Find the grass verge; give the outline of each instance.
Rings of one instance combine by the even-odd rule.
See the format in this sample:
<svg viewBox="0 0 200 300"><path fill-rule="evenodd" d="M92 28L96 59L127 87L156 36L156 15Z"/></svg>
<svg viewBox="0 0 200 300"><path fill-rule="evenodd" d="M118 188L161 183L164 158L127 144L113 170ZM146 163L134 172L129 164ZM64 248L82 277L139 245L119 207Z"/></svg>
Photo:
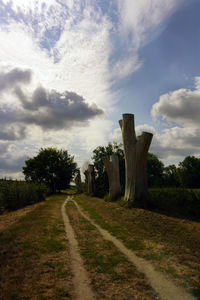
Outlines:
<svg viewBox="0 0 200 300"><path fill-rule="evenodd" d="M0 282L0 294L2 300L27 299L71 299L73 295L71 280L72 276L70 272L69 265L68 245L65 237L65 233L60 210L61 204L67 195L57 195L51 197L38 207L26 215L22 217L14 224L0 234L0 263L1 267Z"/></svg>

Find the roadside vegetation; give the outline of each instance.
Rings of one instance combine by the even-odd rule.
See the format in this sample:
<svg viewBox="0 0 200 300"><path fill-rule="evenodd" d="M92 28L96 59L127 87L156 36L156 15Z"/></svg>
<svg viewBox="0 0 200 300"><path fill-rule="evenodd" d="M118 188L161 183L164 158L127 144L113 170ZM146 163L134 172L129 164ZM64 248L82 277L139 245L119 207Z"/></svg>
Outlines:
<svg viewBox="0 0 200 300"><path fill-rule="evenodd" d="M147 174L148 188L149 186L147 201L138 203L133 200L127 205L130 207L140 207L164 213L168 215L175 216L197 220L200 220L200 158L192 156L187 156L183 161L178 164L178 166L172 165L165 167L163 163L153 153L148 153L147 158ZM122 194L121 201L123 205L123 197L125 186L125 164L122 144L119 144L115 143L110 143L106 146L100 146L94 149L92 159L94 166L96 178L96 196L104 199L107 201L111 200L108 195L109 187L108 177L104 166L103 159L105 157L114 154L118 155L119 159L120 179Z"/></svg>
<svg viewBox="0 0 200 300"><path fill-rule="evenodd" d="M1 179L0 182L0 214L6 211L11 211L19 209L28 205L31 205L38 202L46 200L45 199L46 195L48 191L47 187L43 184L38 184L31 182L12 180Z"/></svg>

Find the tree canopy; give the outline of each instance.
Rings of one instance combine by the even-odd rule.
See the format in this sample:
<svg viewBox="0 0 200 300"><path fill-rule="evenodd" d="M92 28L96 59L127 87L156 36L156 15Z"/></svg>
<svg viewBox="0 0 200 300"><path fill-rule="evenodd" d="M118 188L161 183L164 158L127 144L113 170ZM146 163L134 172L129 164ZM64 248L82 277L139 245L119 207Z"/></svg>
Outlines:
<svg viewBox="0 0 200 300"><path fill-rule="evenodd" d="M179 173L181 184L182 186L190 188L200 188L200 158L198 158L194 156L188 156L183 160L184 161L179 163Z"/></svg>
<svg viewBox="0 0 200 300"><path fill-rule="evenodd" d="M36 156L25 161L26 166L23 167L23 172L25 176L25 180L30 181L41 183L45 183L53 194L56 190L60 190L69 187L70 182L73 176L77 170L77 165L74 161L74 157L68 154L68 150L59 150L55 148L47 148L45 149L41 148L39 152Z"/></svg>
<svg viewBox="0 0 200 300"><path fill-rule="evenodd" d="M151 187L158 187L162 186L163 182L163 176L164 164L159 160L157 156L149 152L147 156L147 172L148 186Z"/></svg>
<svg viewBox="0 0 200 300"><path fill-rule="evenodd" d="M108 156L114 154L118 155L119 160L120 176L120 181L122 186L122 190L124 189L125 183L125 168L124 155L123 151L122 144L118 144L114 142L115 143L110 143L109 142L107 146L99 146L93 150L93 156L92 158L95 170L96 176L96 181L97 195L99 196L103 196L107 193L108 193L109 188L109 184L107 174L104 165L103 161L103 157Z"/></svg>

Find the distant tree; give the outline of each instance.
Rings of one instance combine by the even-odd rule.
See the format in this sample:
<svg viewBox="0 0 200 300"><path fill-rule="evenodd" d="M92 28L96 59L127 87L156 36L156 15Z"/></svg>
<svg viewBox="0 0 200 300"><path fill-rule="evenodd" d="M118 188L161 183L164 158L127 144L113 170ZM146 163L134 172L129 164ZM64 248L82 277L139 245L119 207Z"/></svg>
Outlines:
<svg viewBox="0 0 200 300"><path fill-rule="evenodd" d="M164 168L164 186L171 187L179 187L181 183L180 182L179 169L174 165L170 165Z"/></svg>
<svg viewBox="0 0 200 300"><path fill-rule="evenodd" d="M67 150L59 150L55 148L47 148L45 149L41 148L39 152L36 156L25 161L26 166L23 167L23 172L25 176L25 180L30 181L41 183L45 183L47 185L53 194L57 190L65 189L65 188L69 187L70 182L77 169L76 170L77 165L74 161L74 157L69 155Z"/></svg>
<svg viewBox="0 0 200 300"><path fill-rule="evenodd" d="M182 186L189 188L200 188L200 158L198 158L194 156L188 156L183 160L184 161L179 163L179 169L180 179Z"/></svg>
<svg viewBox="0 0 200 300"><path fill-rule="evenodd" d="M151 187L161 187L163 184L163 175L164 165L157 157L157 156L151 153L148 153L147 158L147 170L148 186Z"/></svg>
<svg viewBox="0 0 200 300"><path fill-rule="evenodd" d="M118 155L119 160L120 176L120 180L122 188L122 190L124 190L125 182L125 168L124 155L122 147L122 144L120 144L113 142L114 143L110 143L106 146L100 146L93 150L93 156L92 158L95 170L96 178L96 184L97 192L98 196L102 197L107 193L108 193L109 188L109 184L107 175L102 158L106 156L110 156L110 155L114 154Z"/></svg>

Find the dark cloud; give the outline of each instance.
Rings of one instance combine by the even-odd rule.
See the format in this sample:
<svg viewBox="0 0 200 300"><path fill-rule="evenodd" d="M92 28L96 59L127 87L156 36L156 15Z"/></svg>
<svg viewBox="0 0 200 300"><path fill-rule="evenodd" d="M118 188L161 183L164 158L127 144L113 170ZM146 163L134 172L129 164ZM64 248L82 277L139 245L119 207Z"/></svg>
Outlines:
<svg viewBox="0 0 200 300"><path fill-rule="evenodd" d="M2 91L10 89L14 87L18 84L26 83L30 82L32 74L33 73L29 70L20 70L19 68L15 68L10 71L6 72L0 72L0 91Z"/></svg>
<svg viewBox="0 0 200 300"><path fill-rule="evenodd" d="M21 85L31 80L31 71L29 70L24 71L16 68L6 73L1 71L0 75L0 91L6 90L9 96L9 92L16 96L19 102L17 106L13 106L4 104L0 109L0 140L18 140L26 137L25 127L28 125L36 125L40 127L44 130L54 130L68 128L75 126L83 126L92 118L103 113L103 111L94 104L90 105L86 102L84 98L76 93L67 91L60 93L55 90L50 91L41 86L34 90L31 96L23 91Z"/></svg>
<svg viewBox="0 0 200 300"><path fill-rule="evenodd" d="M20 140L25 138L26 136L26 130L25 126L21 125L14 125L16 126L12 126L9 128L2 128L2 130L0 126L0 140L5 140L9 141L14 140Z"/></svg>
<svg viewBox="0 0 200 300"><path fill-rule="evenodd" d="M79 126L90 119L94 117L103 113L103 111L94 104L90 105L86 103L83 97L73 92L69 92L59 93L55 90L49 91L42 87L38 87L33 93L31 99L28 98L19 87L14 90L19 99L22 105L22 109L14 113L15 117L14 118L21 122L25 124L34 124L39 126L45 129L57 129L68 128L74 126Z"/></svg>
<svg viewBox="0 0 200 300"><path fill-rule="evenodd" d="M11 172L13 173L22 171L22 166L26 165L25 164L25 160L27 160L27 156L21 156L17 158L3 157L0 156L0 170L2 174L7 172Z"/></svg>

